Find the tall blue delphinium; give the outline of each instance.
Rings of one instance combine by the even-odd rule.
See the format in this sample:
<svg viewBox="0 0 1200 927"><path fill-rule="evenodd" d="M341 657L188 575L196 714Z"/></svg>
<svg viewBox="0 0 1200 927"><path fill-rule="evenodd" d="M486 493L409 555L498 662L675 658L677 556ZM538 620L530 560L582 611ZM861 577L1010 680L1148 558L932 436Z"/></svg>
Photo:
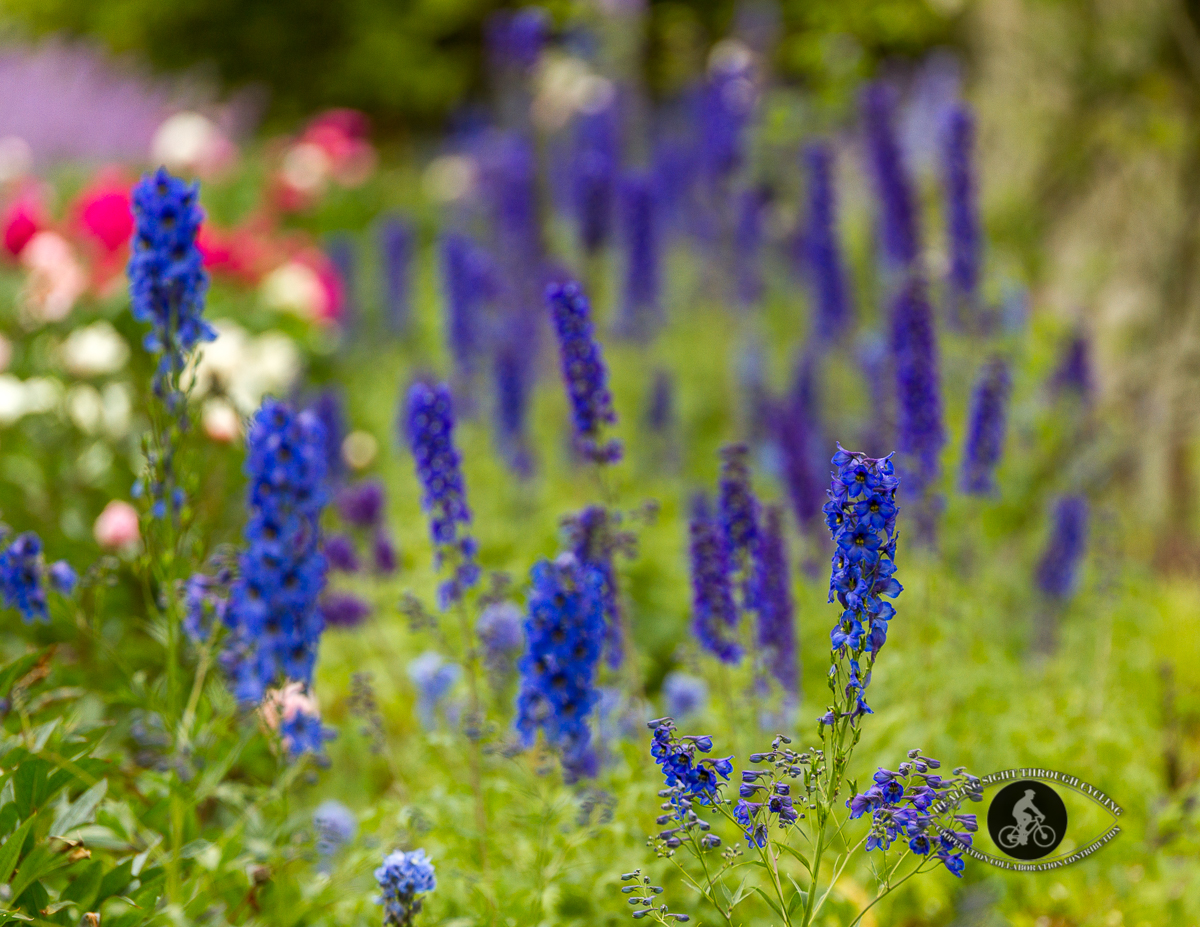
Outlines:
<svg viewBox="0 0 1200 927"><path fill-rule="evenodd" d="M145 176L132 190L132 206L135 222L131 256L127 270L133 315L138 321L152 325L144 340L144 349L160 358L153 380L154 392L173 414L179 412L179 381L189 353L201 343L215 339L215 333L203 317L208 280L195 239L204 215L198 204L199 187L172 176L162 167L156 172Z"/></svg>
<svg viewBox="0 0 1200 927"><path fill-rule="evenodd" d="M417 896L433 891L436 887L436 879L433 864L427 857L423 848L408 852L396 850L384 858L383 864L374 871L374 876L382 892L376 903L384 907L384 924L388 927L410 927L422 907L422 900Z"/></svg>
<svg viewBox="0 0 1200 927"><path fill-rule="evenodd" d="M472 383L477 374L484 351L485 327L484 310L487 303L494 295L495 269L488 254L467 236L456 232L448 232L441 240L439 248L446 301L446 335L458 379L465 387Z"/></svg>
<svg viewBox="0 0 1200 927"><path fill-rule="evenodd" d="M611 234L619 164L619 151L616 107L611 103L578 114L574 129L574 149L571 168L571 193L580 242L586 254L596 254L607 244Z"/></svg>
<svg viewBox="0 0 1200 927"><path fill-rule="evenodd" d="M1007 424L1007 410L1011 389L1011 380L1008 363L1003 358L995 357L985 363L974 388L971 399L962 467L961 484L965 493L976 495L992 494L995 490L995 470L1003 455Z"/></svg>
<svg viewBox="0 0 1200 927"><path fill-rule="evenodd" d="M320 391L309 406L310 411L317 417L322 426L322 450L325 460L326 476L332 484L339 482L346 472L346 464L342 456L342 445L347 433L346 419L343 400L340 392L332 387Z"/></svg>
<svg viewBox="0 0 1200 927"><path fill-rule="evenodd" d="M708 77L699 97L699 151L705 173L710 184L715 186L726 182L742 165L745 157L746 131L753 116L758 94L752 56L747 49L730 45L730 52L711 63Z"/></svg>
<svg viewBox="0 0 1200 927"><path fill-rule="evenodd" d="M946 217L950 262L947 284L950 318L961 325L975 327L978 308L982 239L973 161L975 144L975 121L971 110L964 104L958 104L947 114L942 143L943 181L945 189Z"/></svg>
<svg viewBox="0 0 1200 927"><path fill-rule="evenodd" d="M754 565L760 540L759 503L751 487L748 462L749 450L745 444L726 445L720 452L722 463L719 484L718 514L731 580L737 581L741 594L743 608L750 609L755 608L753 575Z"/></svg>
<svg viewBox="0 0 1200 927"><path fill-rule="evenodd" d="M661 260L656 195L650 176L642 174L632 174L625 177L622 184L620 205L621 239L624 256L624 282L617 330L625 337L642 340L653 334L662 325L661 286Z"/></svg>
<svg viewBox="0 0 1200 927"><path fill-rule="evenodd" d="M417 382L409 390L402 427L413 455L418 478L422 486L422 510L429 516L431 537L435 548L435 565L439 570L445 563L450 566L452 575L439 586L438 596L439 606L444 609L461 600L463 593L478 581L479 569L475 561L476 542L469 532L471 514L467 504L460 455L454 443L454 415L450 390L443 384L432 386Z"/></svg>
<svg viewBox="0 0 1200 927"><path fill-rule="evenodd" d="M604 426L616 425L616 415L608 385L608 371L601 347L595 337L588 301L577 283L571 282L563 285L552 284L547 288L546 299L550 309L560 348L561 366L572 409L576 446L584 457L597 463L611 463L620 459L622 451L620 442L615 439L603 439Z"/></svg>
<svg viewBox="0 0 1200 927"><path fill-rule="evenodd" d="M525 652L518 664L521 680L517 703L516 726L524 744L531 745L540 729L548 744L559 750L568 779L589 774L594 762L588 718L598 698L596 678L604 638L603 580L597 571L584 568L573 556L567 555L555 561L541 561L532 568L525 631Z"/></svg>
<svg viewBox="0 0 1200 927"><path fill-rule="evenodd" d="M398 334L406 333L411 323L412 311L413 265L416 253L416 231L411 220L398 216L392 215L385 218L379 229L379 244L383 275L383 298L386 321L390 330Z"/></svg>
<svg viewBox="0 0 1200 927"><path fill-rule="evenodd" d="M357 258L355 240L347 233L338 233L329 238L325 251L336 273L341 286L342 304L341 324L347 330L353 329L358 320L359 306L357 291Z"/></svg>
<svg viewBox="0 0 1200 927"><path fill-rule="evenodd" d="M878 201L878 221L881 250L886 270L890 273L906 274L912 269L921 252L916 195L896 134L893 89L881 81L867 86L860 97L865 147Z"/></svg>
<svg viewBox="0 0 1200 927"><path fill-rule="evenodd" d="M733 594L728 549L721 525L713 513L708 499L702 494L697 494L692 501L689 530L691 573L693 592L693 631L700 646L725 663L738 663L742 654L741 648L731 636L738 623L739 615Z"/></svg>
<svg viewBox="0 0 1200 927"><path fill-rule="evenodd" d="M946 439L943 422L937 339L934 319L923 282L919 275L913 275L896 295L891 318L891 357L896 388L898 468L906 481L906 491L920 501L916 511L918 536L925 544L933 541L936 500L930 496L940 473L940 455Z"/></svg>
<svg viewBox="0 0 1200 927"><path fill-rule="evenodd" d="M325 583L326 563L320 551L319 520L327 498L323 426L311 411L296 412L283 402L267 398L252 420L247 436L245 472L249 482L247 506L250 515L244 531L246 546L238 558L238 574L231 586L225 620L230 629L224 660L238 701L247 706L260 702L269 687L290 681L310 686L323 622L317 602Z"/></svg>
<svg viewBox="0 0 1200 927"><path fill-rule="evenodd" d="M833 177L834 153L828 142L816 142L806 147L803 158L807 176L807 205L802 236L803 269L812 301L815 333L824 342L834 341L849 329L851 321L849 286L838 232L836 191Z"/></svg>
<svg viewBox="0 0 1200 927"><path fill-rule="evenodd" d="M1054 507L1052 532L1037 569L1037 586L1048 599L1062 602L1074 593L1082 560L1086 551L1088 528L1088 504L1086 499L1080 496L1068 496L1058 500Z"/></svg>
<svg viewBox="0 0 1200 927"><path fill-rule="evenodd" d="M493 409L497 444L504 460L518 476L527 477L533 473L534 461L527 434L527 420L535 382L538 333L536 318L523 306L516 306L500 324L492 357L494 384Z"/></svg>
<svg viewBox="0 0 1200 927"><path fill-rule="evenodd" d="M518 133L504 133L493 138L484 155L483 188L491 215L493 237L491 247L512 286L517 286L532 275L543 256L542 233L540 224L538 190L538 167L535 147L530 139Z"/></svg>
<svg viewBox="0 0 1200 927"><path fill-rule="evenodd" d="M739 305L744 309L756 307L761 303L765 289L762 267L763 226L768 203L768 193L760 187L743 190L738 199L737 208L737 219L734 238L735 252L736 294Z"/></svg>
<svg viewBox="0 0 1200 927"><path fill-rule="evenodd" d="M624 540L618 534L614 516L605 507L593 505L587 507L577 515L567 519L565 523L569 543L573 554L583 568L596 571L600 578L600 592L605 624L604 644L606 660L613 669L621 665L624 653L624 638L623 617L614 560L618 545Z"/></svg>
<svg viewBox="0 0 1200 927"><path fill-rule="evenodd" d="M5 607L18 609L25 624L49 621L41 540L34 532L25 532L13 539L0 554L0 591Z"/></svg>
<svg viewBox="0 0 1200 927"><path fill-rule="evenodd" d="M785 487L798 524L803 531L811 533L818 524L824 499L823 479L819 474L814 448L819 446L820 430L819 406L817 394L817 355L807 351L799 360L790 390L786 395L773 403L769 411L772 432L781 452Z"/></svg>
<svg viewBox="0 0 1200 927"><path fill-rule="evenodd" d="M824 510L835 546L832 565L829 600L838 602L843 611L830 634L839 684L844 683L844 695L835 689L835 704L822 719L823 724L835 724L845 717L852 723L863 714L872 713L864 698L871 667L887 636L888 624L896 609L882 597L895 598L903 589L894 577L896 544L896 492L899 482L889 458L871 459L860 453L847 452L839 446L832 462L836 469Z"/></svg>
<svg viewBox="0 0 1200 927"><path fill-rule="evenodd" d="M766 508L755 564L755 608L757 615L757 643L768 671L781 686L785 694L794 698L799 692L799 675L788 550L784 530L782 509L776 504Z"/></svg>

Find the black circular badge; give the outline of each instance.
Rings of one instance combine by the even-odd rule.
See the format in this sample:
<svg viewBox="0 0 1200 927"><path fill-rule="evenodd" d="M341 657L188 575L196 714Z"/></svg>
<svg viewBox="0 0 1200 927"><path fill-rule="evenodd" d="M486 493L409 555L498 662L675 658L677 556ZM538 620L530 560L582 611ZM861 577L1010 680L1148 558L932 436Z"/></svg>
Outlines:
<svg viewBox="0 0 1200 927"><path fill-rule="evenodd" d="M1055 790L1045 783L1034 780L1020 780L1002 788L991 801L987 816L988 831L994 843L1009 857L1024 861L1036 860L1052 853L1066 836L1068 819L1065 805Z"/></svg>

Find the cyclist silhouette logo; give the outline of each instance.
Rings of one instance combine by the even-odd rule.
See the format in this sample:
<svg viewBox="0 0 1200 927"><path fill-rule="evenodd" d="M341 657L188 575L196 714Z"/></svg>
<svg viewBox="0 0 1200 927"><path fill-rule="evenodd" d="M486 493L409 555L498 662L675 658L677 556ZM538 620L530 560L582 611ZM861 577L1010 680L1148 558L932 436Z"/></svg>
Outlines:
<svg viewBox="0 0 1200 927"><path fill-rule="evenodd" d="M1010 784L1001 790L992 801L987 815L988 829L993 841L1007 856L1024 861L1037 859L1048 855L1059 845L1066 833L1067 817L1065 806L1055 790L1044 783L1032 780L1024 780Z"/></svg>

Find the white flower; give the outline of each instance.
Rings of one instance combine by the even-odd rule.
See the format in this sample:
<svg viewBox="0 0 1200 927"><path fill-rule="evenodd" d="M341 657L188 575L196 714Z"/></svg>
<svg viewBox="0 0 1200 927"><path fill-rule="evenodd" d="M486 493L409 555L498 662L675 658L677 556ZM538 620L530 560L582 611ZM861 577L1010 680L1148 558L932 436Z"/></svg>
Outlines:
<svg viewBox="0 0 1200 927"><path fill-rule="evenodd" d="M122 369L127 362L130 354L129 347L111 324L105 321L99 321L71 333L60 348L60 355L65 368L76 377L89 377L112 373Z"/></svg>
<svg viewBox="0 0 1200 927"><path fill-rule="evenodd" d="M21 252L20 261L30 270L22 296L22 306L26 323L30 325L38 325L65 318L87 286L87 277L70 244L64 237L52 231L37 232Z"/></svg>
<svg viewBox="0 0 1200 927"><path fill-rule="evenodd" d="M265 277L260 288L260 298L264 305L270 309L292 313L306 319L316 319L326 299L324 287L316 271L306 264L298 261L290 261L277 268Z"/></svg>
<svg viewBox="0 0 1200 927"><path fill-rule="evenodd" d="M10 425L20 419L25 413L25 394L23 382L17 377L7 374L0 374L0 425Z"/></svg>
<svg viewBox="0 0 1200 927"><path fill-rule="evenodd" d="M155 132L151 147L151 162L162 164L174 173L194 173L203 176L212 176L228 166L236 155L236 149L213 121L196 112L179 112L166 119Z"/></svg>
<svg viewBox="0 0 1200 927"><path fill-rule="evenodd" d="M94 434L101 426L104 412L103 399L99 391L89 384L76 384L67 393L64 404L69 418L84 434Z"/></svg>

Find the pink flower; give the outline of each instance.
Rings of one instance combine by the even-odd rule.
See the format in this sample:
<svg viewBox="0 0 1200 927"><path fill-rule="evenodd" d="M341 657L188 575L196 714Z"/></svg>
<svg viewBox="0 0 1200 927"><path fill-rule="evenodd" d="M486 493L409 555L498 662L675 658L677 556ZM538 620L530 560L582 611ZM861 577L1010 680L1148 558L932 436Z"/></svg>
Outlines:
<svg viewBox="0 0 1200 927"><path fill-rule="evenodd" d="M136 509L127 502L115 499L110 501L95 522L93 531L96 541L105 549L118 549L132 546L140 540L139 517Z"/></svg>
<svg viewBox="0 0 1200 927"><path fill-rule="evenodd" d="M307 693L304 685L299 682L289 682L281 688L268 690L259 708L259 713L265 725L271 730L276 732L280 731L282 723L291 721L299 714L320 719L319 707L315 698ZM283 743L286 748L291 749L291 739L284 736Z"/></svg>
<svg viewBox="0 0 1200 927"><path fill-rule="evenodd" d="M22 294L22 304L28 322L35 324L58 321L66 317L87 286L87 277L69 242L56 232L44 231L34 235L22 249L20 261L29 271Z"/></svg>
<svg viewBox="0 0 1200 927"><path fill-rule="evenodd" d="M111 255L123 249L132 235L134 223L129 192L130 186L116 170L110 168L100 171L89 186L76 199L73 210L82 231L96 241Z"/></svg>
<svg viewBox="0 0 1200 927"><path fill-rule="evenodd" d="M3 246L12 256L18 256L33 237L47 224L43 205L39 196L34 191L30 190L22 194L7 207L1 220L3 231Z"/></svg>

